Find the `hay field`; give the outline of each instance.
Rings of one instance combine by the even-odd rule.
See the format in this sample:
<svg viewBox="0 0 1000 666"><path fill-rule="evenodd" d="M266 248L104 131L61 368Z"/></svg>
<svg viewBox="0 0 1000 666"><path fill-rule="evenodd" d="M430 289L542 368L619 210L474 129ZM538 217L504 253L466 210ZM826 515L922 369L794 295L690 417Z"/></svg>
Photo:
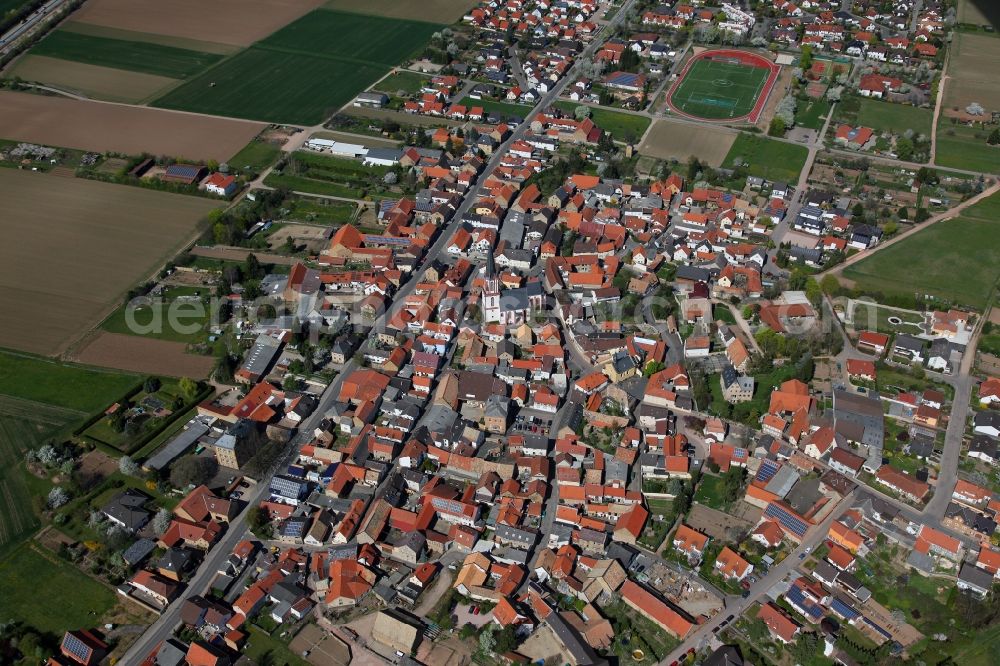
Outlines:
<svg viewBox="0 0 1000 666"><path fill-rule="evenodd" d="M74 62L40 55L28 54L18 60L16 64L10 71L10 76L17 76L26 81L35 81L81 96L126 103L138 103L161 94L179 82L175 79L144 73Z"/></svg>
<svg viewBox="0 0 1000 666"><path fill-rule="evenodd" d="M57 354L82 333L97 324L128 288L149 275L188 241L201 218L219 204L207 199L25 171L0 169L0 200L4 201L5 234L18 242L0 245L0 306L8 315L0 332L0 346L47 355Z"/></svg>
<svg viewBox="0 0 1000 666"><path fill-rule="evenodd" d="M323 4L323 0L215 0L208 2L197 0L173 0L166 2L159 0L88 0L74 15L74 21L119 29L242 46L248 46Z"/></svg>
<svg viewBox="0 0 1000 666"><path fill-rule="evenodd" d="M713 166L720 166L738 134L722 128L696 125L691 123L679 122L666 119L656 119L639 147L639 153L662 159L675 159L683 162L693 155Z"/></svg>
<svg viewBox="0 0 1000 666"><path fill-rule="evenodd" d="M185 353L186 344L182 343L137 336L101 331L73 355L73 360L82 363L147 374L200 379L207 378L214 364L214 357Z"/></svg>
<svg viewBox="0 0 1000 666"><path fill-rule="evenodd" d="M336 10L404 19L427 21L448 24L456 22L470 10L479 4L478 0L422 0L418 2L402 2L398 0L330 0L323 6Z"/></svg>
<svg viewBox="0 0 1000 666"><path fill-rule="evenodd" d="M111 151L129 154L150 153L199 160L227 161L264 129L265 124L232 119L202 117L160 110L6 91L0 91L0 125L3 129L4 138L99 152Z"/></svg>

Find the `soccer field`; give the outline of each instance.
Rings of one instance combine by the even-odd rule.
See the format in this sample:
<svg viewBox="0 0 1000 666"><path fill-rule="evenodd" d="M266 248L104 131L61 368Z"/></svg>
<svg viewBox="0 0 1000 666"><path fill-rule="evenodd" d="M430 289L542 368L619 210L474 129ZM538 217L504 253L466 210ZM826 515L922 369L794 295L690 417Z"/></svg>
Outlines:
<svg viewBox="0 0 1000 666"><path fill-rule="evenodd" d="M692 62L678 85L671 94L670 103L679 110L687 115L714 120L741 118L751 113L764 89L771 73L769 69L733 61L702 58Z"/></svg>

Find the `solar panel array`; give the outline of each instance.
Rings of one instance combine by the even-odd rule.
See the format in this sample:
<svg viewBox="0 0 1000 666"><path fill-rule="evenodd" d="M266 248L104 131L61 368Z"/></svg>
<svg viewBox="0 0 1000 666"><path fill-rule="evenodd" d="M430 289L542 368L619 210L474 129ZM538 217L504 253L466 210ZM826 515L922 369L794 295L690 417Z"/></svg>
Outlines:
<svg viewBox="0 0 1000 666"><path fill-rule="evenodd" d="M92 655L92 648L85 643L78 637L75 634L67 632L64 637L62 645L62 649L75 657L82 663L87 663L90 659Z"/></svg>
<svg viewBox="0 0 1000 666"><path fill-rule="evenodd" d="M835 597L830 606L831 611L848 621L852 621L860 615L858 611L846 603L836 598Z"/></svg>
<svg viewBox="0 0 1000 666"><path fill-rule="evenodd" d="M821 618L823 614L822 608L807 599L801 589L796 586L792 586L788 591L785 596L788 601L799 610L805 614L815 619Z"/></svg>
<svg viewBox="0 0 1000 666"><path fill-rule="evenodd" d="M759 482L766 483L772 479L781 466L778 462L768 459L764 459L761 463L755 480Z"/></svg>
<svg viewBox="0 0 1000 666"><path fill-rule="evenodd" d="M772 502L767 508L765 512L765 516L777 520L782 527L788 531L800 537L804 536L808 530L809 526L805 521L794 515L786 509Z"/></svg>

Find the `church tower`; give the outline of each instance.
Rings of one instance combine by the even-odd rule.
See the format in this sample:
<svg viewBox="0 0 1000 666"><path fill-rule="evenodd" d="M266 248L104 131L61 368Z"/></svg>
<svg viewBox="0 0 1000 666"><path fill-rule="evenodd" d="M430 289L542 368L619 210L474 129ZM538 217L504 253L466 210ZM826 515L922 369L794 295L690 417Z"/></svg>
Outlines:
<svg viewBox="0 0 1000 666"><path fill-rule="evenodd" d="M484 277L485 281L482 293L481 304L482 309L483 323L496 323L501 321L500 298L500 282L495 268L492 248L487 254L486 264Z"/></svg>

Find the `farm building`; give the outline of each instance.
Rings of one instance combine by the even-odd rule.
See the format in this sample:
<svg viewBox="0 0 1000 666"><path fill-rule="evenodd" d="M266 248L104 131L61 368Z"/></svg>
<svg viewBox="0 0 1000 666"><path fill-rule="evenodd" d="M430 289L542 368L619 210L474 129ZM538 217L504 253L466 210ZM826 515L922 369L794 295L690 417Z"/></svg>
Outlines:
<svg viewBox="0 0 1000 666"><path fill-rule="evenodd" d="M224 174L216 172L211 175L206 181L204 187L209 192L220 196L229 197L237 190L236 180L234 176Z"/></svg>
<svg viewBox="0 0 1000 666"><path fill-rule="evenodd" d="M201 181L207 175L207 170L204 166L185 164L174 164L167 167L165 173L161 176L161 180L168 182L172 182L192 185Z"/></svg>
<svg viewBox="0 0 1000 666"><path fill-rule="evenodd" d="M382 108L389 102L389 98L385 93L369 92L361 92L355 99L353 105L357 107L365 107Z"/></svg>

